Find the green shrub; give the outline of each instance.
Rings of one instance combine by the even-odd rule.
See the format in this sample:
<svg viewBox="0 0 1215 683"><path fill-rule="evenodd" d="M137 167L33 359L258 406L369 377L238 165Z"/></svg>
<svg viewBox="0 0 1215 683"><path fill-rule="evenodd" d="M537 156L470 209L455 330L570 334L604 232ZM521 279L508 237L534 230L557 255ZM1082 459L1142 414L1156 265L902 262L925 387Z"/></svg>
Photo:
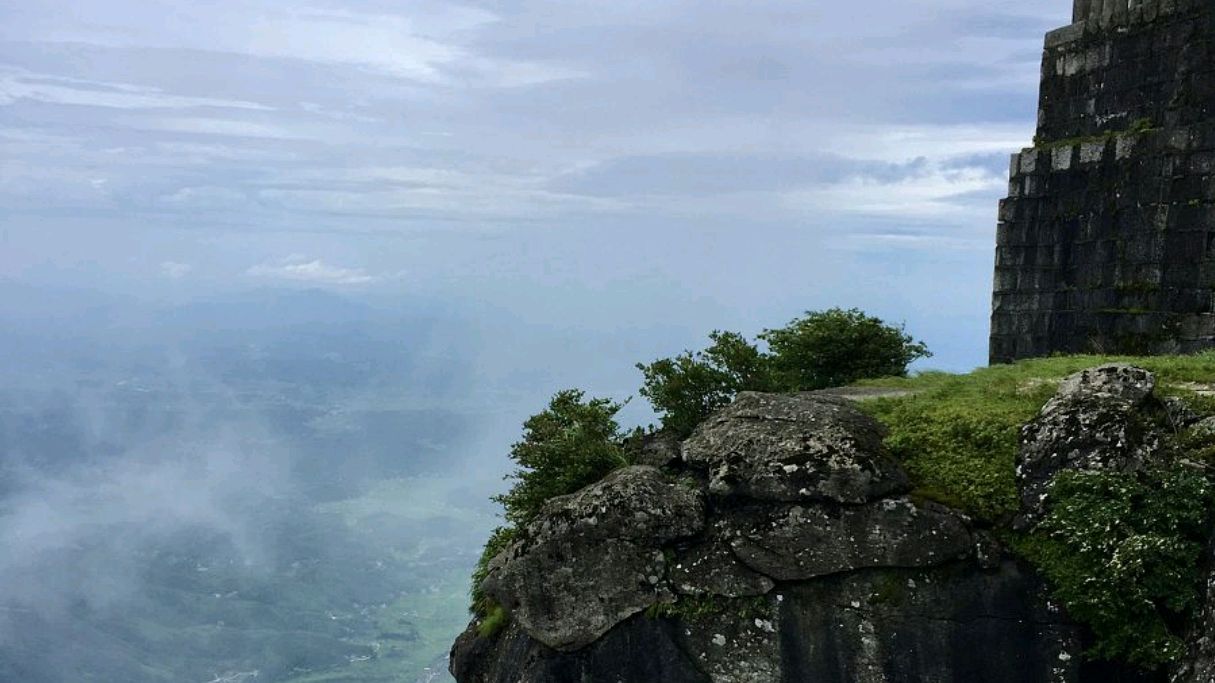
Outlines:
<svg viewBox="0 0 1215 683"><path fill-rule="evenodd" d="M1044 519L1017 547L1045 574L1055 597L1073 617L1091 628L1097 640L1090 654L1105 659L1123 659L1150 669L1174 660L1184 652L1179 626L1193 617L1201 603L1201 557L1205 546L1212 499L1211 485L1204 476L1181 465L1145 473L1091 472L1064 472L1051 486L1052 507Z"/></svg>
<svg viewBox="0 0 1215 683"><path fill-rule="evenodd" d="M685 352L673 358L661 359L647 365L639 363L636 367L644 374L644 384L640 391L662 416L663 427L680 435L687 435L712 412L729 403L739 391L773 389L768 373L768 357L738 333L715 331L709 335L712 342L709 348L695 353Z"/></svg>
<svg viewBox="0 0 1215 683"><path fill-rule="evenodd" d="M769 345L771 366L778 385L790 391L810 390L847 385L861 379L905 375L910 362L932 356L926 345L915 340L900 327L892 326L857 309L846 310L835 308L824 311L810 312L781 328L763 331L758 337Z"/></svg>
<svg viewBox="0 0 1215 683"><path fill-rule="evenodd" d="M661 415L663 428L685 437L712 412L729 403L740 390L790 392L841 386L865 378L905 375L909 362L931 355L923 343L914 341L899 327L891 326L858 310L837 309L807 313L782 328L765 330L758 338L769 346L767 353L738 333L717 331L710 335L711 345L706 349L638 365L645 379L641 392Z"/></svg>
<svg viewBox="0 0 1215 683"><path fill-rule="evenodd" d="M515 482L507 493L493 497L503 505L505 520L514 525L523 525L532 519L549 499L569 494L601 479L613 470L628 464L626 452L621 443L624 437L614 417L623 405L604 398L585 399L582 390L566 390L558 393L552 398L546 410L529 418L524 424L524 439L512 446L510 457L518 467L507 478Z"/></svg>

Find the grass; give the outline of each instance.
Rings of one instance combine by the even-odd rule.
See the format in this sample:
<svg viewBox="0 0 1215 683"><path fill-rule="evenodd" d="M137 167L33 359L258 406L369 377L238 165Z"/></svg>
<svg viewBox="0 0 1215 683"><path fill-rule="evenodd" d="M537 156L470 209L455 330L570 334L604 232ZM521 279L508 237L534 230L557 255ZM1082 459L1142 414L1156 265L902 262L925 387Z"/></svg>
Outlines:
<svg viewBox="0 0 1215 683"><path fill-rule="evenodd" d="M904 463L915 486L914 495L956 506L982 521L998 525L1008 520L1017 508L1014 468L1021 425L1031 420L1055 392L1059 381L1080 370L1111 362L1129 363L1157 373L1159 395L1183 397L1200 412L1215 414L1215 397L1200 396L1194 389L1202 385L1215 384L1215 352L1189 356L1127 357L1082 355L1045 358L979 369L967 374L928 372L910 377L863 381L859 385L905 390L911 395L877 399L862 403L861 407L889 427L887 446Z"/></svg>

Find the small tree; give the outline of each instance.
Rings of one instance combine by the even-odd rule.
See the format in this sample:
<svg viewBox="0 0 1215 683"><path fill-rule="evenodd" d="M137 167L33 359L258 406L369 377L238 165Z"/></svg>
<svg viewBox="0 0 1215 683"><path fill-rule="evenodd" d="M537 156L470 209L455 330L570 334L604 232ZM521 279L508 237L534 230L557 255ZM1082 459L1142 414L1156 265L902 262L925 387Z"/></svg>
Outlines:
<svg viewBox="0 0 1215 683"><path fill-rule="evenodd" d="M892 326L859 310L834 308L819 312L809 312L782 328L766 330L758 337L767 342L770 350L771 370L779 387L791 391L811 390L846 385L861 379L905 375L910 362L932 356L925 344L915 340L900 327Z"/></svg>
<svg viewBox="0 0 1215 683"><path fill-rule="evenodd" d="M756 346L737 333L717 331L710 334L711 347L695 353L685 352L673 358L661 359L648 364L636 364L644 377L644 385L640 391L662 415L663 426L682 436L688 434L713 411L729 403L737 392L745 390L762 390L770 387L768 360Z"/></svg>
<svg viewBox="0 0 1215 683"><path fill-rule="evenodd" d="M509 523L516 525L527 524L549 499L574 492L601 479L611 471L627 464L627 457L621 444L623 436L614 417L624 405L604 398L585 399L582 390L564 390L552 397L546 410L529 418L524 424L524 439L512 446L510 457L519 466L507 478L515 482L508 492L493 498L505 507L504 516Z"/></svg>

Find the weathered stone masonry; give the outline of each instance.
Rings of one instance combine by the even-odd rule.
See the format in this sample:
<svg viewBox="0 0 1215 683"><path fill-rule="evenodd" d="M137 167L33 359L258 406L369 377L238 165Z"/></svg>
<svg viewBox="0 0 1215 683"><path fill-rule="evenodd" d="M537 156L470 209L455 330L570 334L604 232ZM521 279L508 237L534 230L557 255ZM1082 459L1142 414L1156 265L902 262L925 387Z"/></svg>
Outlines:
<svg viewBox="0 0 1215 683"><path fill-rule="evenodd" d="M993 363L1053 353L1094 351L1145 353L1188 352L1215 345L1215 114L1215 0L1076 0L1074 23L1047 35L1042 67L1038 128L1034 145L1011 158L1009 197L1000 203L995 269L990 356Z"/></svg>

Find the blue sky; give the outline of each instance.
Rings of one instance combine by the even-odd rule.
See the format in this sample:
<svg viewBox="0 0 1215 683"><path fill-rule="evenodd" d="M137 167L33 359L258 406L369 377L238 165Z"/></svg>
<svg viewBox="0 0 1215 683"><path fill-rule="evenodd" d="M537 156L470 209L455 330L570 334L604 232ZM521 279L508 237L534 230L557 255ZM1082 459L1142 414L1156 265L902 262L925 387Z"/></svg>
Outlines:
<svg viewBox="0 0 1215 683"><path fill-rule="evenodd" d="M906 325L938 352L934 366L961 369L984 363L996 202L1006 189L1007 157L1032 137L1042 33L1067 21L1071 3L1059 0L1006 3L955 0L823 2L541 1L470 2L330 1L0 0L0 279L181 298L258 287L319 287L369 299L434 298L493 309L531 330L656 340L637 348L693 345L715 326L754 332L812 308L856 305Z"/></svg>

